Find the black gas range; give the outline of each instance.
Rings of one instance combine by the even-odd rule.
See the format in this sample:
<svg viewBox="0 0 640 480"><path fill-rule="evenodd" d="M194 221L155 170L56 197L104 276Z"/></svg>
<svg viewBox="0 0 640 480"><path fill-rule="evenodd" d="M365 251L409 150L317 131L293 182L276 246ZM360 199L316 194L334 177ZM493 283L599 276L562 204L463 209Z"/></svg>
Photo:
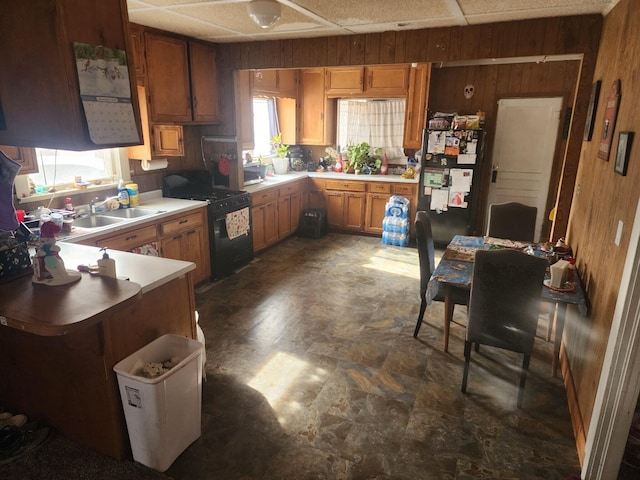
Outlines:
<svg viewBox="0 0 640 480"><path fill-rule="evenodd" d="M251 228L251 195L245 191L236 191L223 187L213 185L211 174L205 170L188 170L165 176L163 180L162 189L164 197L204 201L208 203L209 238L212 279L219 279L227 276L249 263L253 258L253 236Z"/></svg>

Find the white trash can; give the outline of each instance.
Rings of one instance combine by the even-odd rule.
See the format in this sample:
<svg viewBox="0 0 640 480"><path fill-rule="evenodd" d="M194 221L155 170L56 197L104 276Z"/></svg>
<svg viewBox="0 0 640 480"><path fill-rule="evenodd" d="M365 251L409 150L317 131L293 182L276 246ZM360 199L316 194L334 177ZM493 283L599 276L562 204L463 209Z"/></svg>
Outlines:
<svg viewBox="0 0 640 480"><path fill-rule="evenodd" d="M168 469L178 456L201 435L202 364L201 359L203 345L198 341L175 335L167 334L155 340L128 357L117 363L113 368L116 373L134 460L146 466L162 472ZM174 357L179 362L165 373L153 378L147 378L139 374L143 365L150 362L162 363Z"/></svg>

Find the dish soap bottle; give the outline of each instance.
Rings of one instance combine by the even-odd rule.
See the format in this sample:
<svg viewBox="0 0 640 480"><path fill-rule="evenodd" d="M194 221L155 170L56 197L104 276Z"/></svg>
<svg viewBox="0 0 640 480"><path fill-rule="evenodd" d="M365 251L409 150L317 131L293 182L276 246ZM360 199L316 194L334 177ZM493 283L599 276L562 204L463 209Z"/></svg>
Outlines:
<svg viewBox="0 0 640 480"><path fill-rule="evenodd" d="M124 181L121 178L118 185L118 201L120 205L120 208L129 208L130 202L129 192L125 185Z"/></svg>
<svg viewBox="0 0 640 480"><path fill-rule="evenodd" d="M339 146L338 145L337 150L337 157L335 165L334 170L337 173L341 173L343 170L343 159L342 154Z"/></svg>
<svg viewBox="0 0 640 480"><path fill-rule="evenodd" d="M388 173L388 160L386 152L384 152L381 168L380 173L382 175L387 175Z"/></svg>
<svg viewBox="0 0 640 480"><path fill-rule="evenodd" d="M98 267L98 273L103 276L107 276L109 277L116 278L116 269L115 260L109 257L107 253L107 248L105 247L99 250L104 252L102 258L97 261Z"/></svg>

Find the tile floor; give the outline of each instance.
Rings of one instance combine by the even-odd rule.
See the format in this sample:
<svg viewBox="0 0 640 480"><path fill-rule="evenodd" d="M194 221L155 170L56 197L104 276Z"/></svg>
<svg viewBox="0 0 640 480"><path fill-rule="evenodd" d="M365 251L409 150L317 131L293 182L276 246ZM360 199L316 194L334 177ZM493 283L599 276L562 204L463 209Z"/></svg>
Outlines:
<svg viewBox="0 0 640 480"><path fill-rule="evenodd" d="M382 245L379 238L332 234L317 240L295 237L265 252L248 268L197 295L200 322L207 339L207 381L204 388L203 436L165 472L173 478L290 480L309 479L563 479L580 470L562 382L550 376L551 345L543 340L547 317L542 317L540 337L536 342L522 410L515 408L520 357L485 347L472 359L467 396L460 392L463 363L463 326L453 324L449 354L442 351L442 303L429 306L418 340L412 337L419 306L418 287L419 273L416 249ZM456 321L464 324L465 308L456 309Z"/></svg>
<svg viewBox="0 0 640 480"><path fill-rule="evenodd" d="M163 475L133 462L117 462L91 453L58 437L15 463L0 467L0 478L163 480L231 480L376 479L381 480L562 479L580 470L562 382L550 375L552 345L545 342L546 316L542 318L527 382L523 409L515 408L520 357L485 347L472 357L467 396L461 393L465 308L457 308L448 353L442 351L442 304L429 306L418 340L412 337L419 306L417 250L383 245L379 238L331 234L318 240L293 237L259 255L256 262L226 280L197 289L196 302L207 343L207 380L203 386L202 437L186 450Z"/></svg>

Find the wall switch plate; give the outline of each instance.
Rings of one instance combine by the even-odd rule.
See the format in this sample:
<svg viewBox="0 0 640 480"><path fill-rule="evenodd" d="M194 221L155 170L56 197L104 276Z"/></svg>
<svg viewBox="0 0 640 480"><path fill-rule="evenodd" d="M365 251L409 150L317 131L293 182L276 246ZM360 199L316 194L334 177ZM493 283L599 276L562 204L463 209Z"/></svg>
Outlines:
<svg viewBox="0 0 640 480"><path fill-rule="evenodd" d="M614 242L616 246L619 246L620 244L623 228L623 222L621 221L619 221L615 239Z"/></svg>

